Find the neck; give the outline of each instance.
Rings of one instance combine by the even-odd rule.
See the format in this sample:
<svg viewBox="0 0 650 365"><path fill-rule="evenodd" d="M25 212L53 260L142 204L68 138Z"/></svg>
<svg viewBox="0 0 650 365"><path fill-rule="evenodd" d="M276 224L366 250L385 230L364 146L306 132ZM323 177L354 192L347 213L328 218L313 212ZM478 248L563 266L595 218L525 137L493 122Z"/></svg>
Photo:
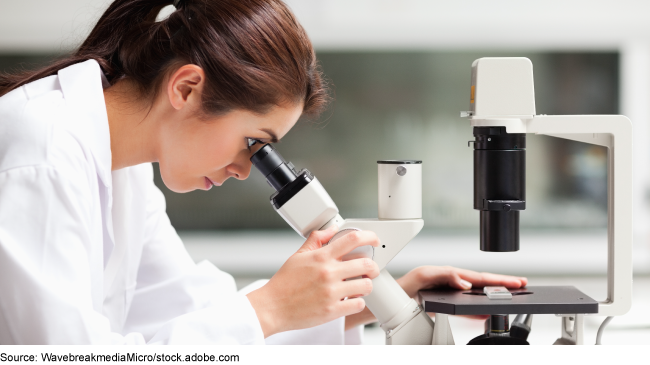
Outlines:
<svg viewBox="0 0 650 365"><path fill-rule="evenodd" d="M127 80L121 80L104 91L104 95L109 125L112 160L112 170L115 170L144 163L157 161L155 131L154 126L155 112L150 103L146 98L137 97L139 90Z"/></svg>

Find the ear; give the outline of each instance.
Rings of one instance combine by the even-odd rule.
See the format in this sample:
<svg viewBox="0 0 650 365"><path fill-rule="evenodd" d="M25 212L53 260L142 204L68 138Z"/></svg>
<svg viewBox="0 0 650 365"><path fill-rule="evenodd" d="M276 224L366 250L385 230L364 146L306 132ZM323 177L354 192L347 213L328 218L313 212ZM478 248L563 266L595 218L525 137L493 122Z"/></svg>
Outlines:
<svg viewBox="0 0 650 365"><path fill-rule="evenodd" d="M205 74L202 68L196 65L188 64L181 67L172 74L167 84L167 92L170 103L174 109L181 110L189 104L194 104L200 102L200 97L205 81Z"/></svg>

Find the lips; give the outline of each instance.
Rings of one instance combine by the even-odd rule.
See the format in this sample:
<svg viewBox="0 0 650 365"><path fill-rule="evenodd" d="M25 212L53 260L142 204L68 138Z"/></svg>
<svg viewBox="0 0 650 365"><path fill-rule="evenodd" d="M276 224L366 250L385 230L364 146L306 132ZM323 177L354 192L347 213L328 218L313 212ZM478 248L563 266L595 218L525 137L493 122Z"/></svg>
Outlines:
<svg viewBox="0 0 650 365"><path fill-rule="evenodd" d="M213 186L219 186L222 184L220 183L214 182L214 181L207 177L205 177L205 184L206 190L210 190L212 187Z"/></svg>
<svg viewBox="0 0 650 365"><path fill-rule="evenodd" d="M205 185L205 190L209 190L211 189L213 185L210 179L206 177L205 177L204 181Z"/></svg>

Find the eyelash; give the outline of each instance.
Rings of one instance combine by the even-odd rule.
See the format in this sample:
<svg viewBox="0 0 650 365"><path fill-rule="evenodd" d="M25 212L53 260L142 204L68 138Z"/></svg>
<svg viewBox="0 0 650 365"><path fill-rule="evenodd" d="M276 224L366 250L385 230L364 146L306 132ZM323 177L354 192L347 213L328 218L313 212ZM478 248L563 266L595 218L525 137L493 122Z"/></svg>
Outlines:
<svg viewBox="0 0 650 365"><path fill-rule="evenodd" d="M263 144L264 142L258 139L252 138L246 138L247 142L247 148L250 150L252 146L253 146L258 143Z"/></svg>

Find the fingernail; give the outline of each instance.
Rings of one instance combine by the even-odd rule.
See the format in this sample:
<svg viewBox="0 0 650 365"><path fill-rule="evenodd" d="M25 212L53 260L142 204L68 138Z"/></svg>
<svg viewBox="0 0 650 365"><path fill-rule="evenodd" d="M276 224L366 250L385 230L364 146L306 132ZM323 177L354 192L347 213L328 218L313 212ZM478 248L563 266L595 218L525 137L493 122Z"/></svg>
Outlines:
<svg viewBox="0 0 650 365"><path fill-rule="evenodd" d="M466 289L471 289L472 285L470 282L466 281L461 279L460 282L461 286Z"/></svg>

